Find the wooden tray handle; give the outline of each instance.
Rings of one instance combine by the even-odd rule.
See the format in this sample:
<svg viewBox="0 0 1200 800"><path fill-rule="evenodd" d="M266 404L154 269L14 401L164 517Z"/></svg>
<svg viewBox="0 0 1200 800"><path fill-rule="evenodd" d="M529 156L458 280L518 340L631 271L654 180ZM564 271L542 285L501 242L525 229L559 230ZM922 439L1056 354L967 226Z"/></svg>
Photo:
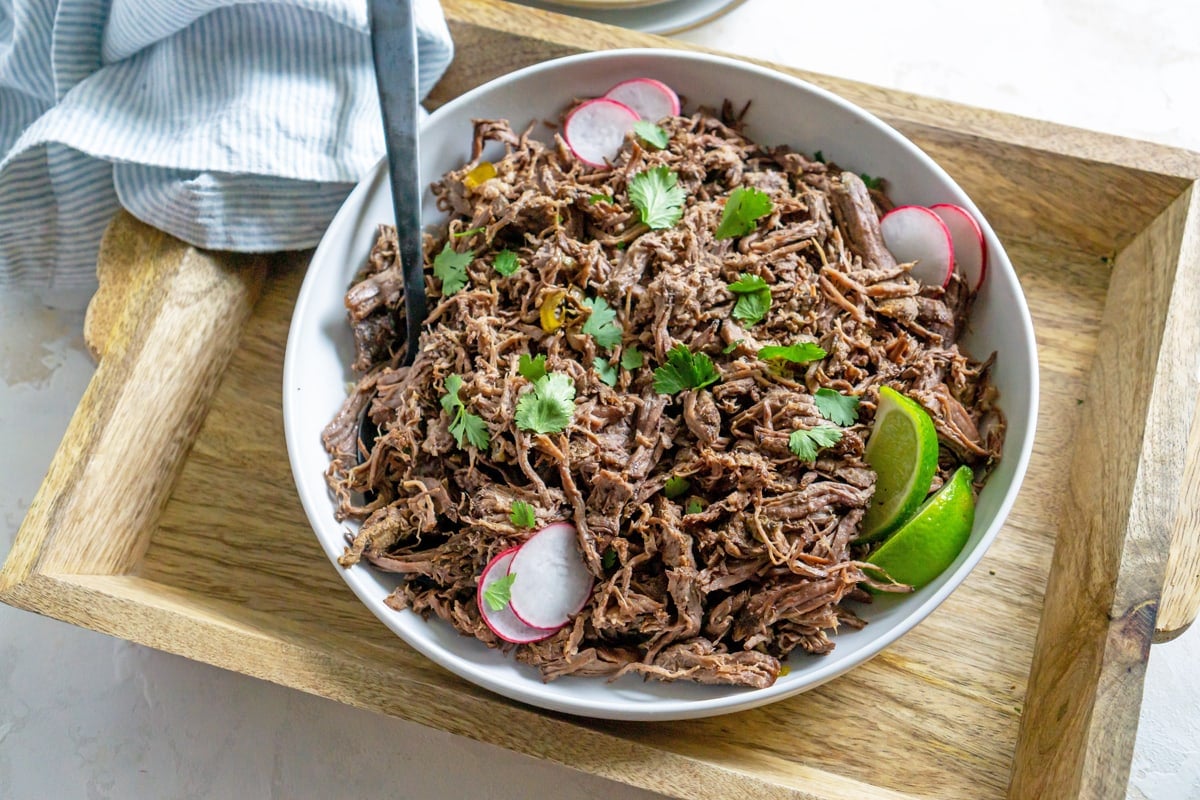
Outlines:
<svg viewBox="0 0 1200 800"><path fill-rule="evenodd" d="M1187 459L1183 480L1183 490L1172 532L1171 546L1159 606L1154 639L1155 643L1169 641L1185 631L1195 620L1200 610L1200 401L1198 401L1188 442Z"/></svg>
<svg viewBox="0 0 1200 800"><path fill-rule="evenodd" d="M42 555L38 567L43 572L122 574L135 570L157 517L205 413L210 398L234 350L270 266L269 257L207 252L190 246L121 212L112 220L103 237L97 259L98 290L85 317L85 340L100 364L65 437L47 479L29 515L54 537L73 537L78 544ZM117 492L108 479L116 464L138 477ZM74 487L69 503L56 500L53 489L67 483ZM134 387L135 391L105 393L106 386ZM146 424L146 407L157 409Z"/></svg>

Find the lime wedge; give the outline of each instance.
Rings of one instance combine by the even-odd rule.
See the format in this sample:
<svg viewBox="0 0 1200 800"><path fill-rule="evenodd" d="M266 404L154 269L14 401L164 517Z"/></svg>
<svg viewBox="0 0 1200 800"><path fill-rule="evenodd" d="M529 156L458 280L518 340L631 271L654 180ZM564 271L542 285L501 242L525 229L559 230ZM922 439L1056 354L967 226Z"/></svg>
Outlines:
<svg viewBox="0 0 1200 800"><path fill-rule="evenodd" d="M883 569L892 580L919 588L929 583L948 567L961 552L970 535L974 520L974 499L971 485L973 474L968 466L960 466L953 475L917 512L913 517L867 558L867 562ZM871 575L882 580L884 575Z"/></svg>
<svg viewBox="0 0 1200 800"><path fill-rule="evenodd" d="M935 428L927 412L915 401L885 386L879 389L879 401L872 429L865 448L865 461L878 473L874 494L862 521L858 541L870 542L882 539L903 524L915 511L928 494L937 467L938 443Z"/></svg>

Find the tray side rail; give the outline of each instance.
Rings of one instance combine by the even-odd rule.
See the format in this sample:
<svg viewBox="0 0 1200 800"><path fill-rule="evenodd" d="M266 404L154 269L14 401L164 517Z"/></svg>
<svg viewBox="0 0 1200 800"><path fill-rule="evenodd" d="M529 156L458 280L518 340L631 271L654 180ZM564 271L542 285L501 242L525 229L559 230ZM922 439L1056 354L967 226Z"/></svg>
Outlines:
<svg viewBox="0 0 1200 800"><path fill-rule="evenodd" d="M105 308L113 323L92 348L102 357L20 530L0 578L0 599L35 572L119 575L135 571L218 384L261 289L269 261L266 257L206 253L121 213L107 229L101 246L100 263L113 262L116 254L134 264L119 288L125 299ZM113 482L112 475L135 475L132 481ZM148 425L146 407L156 409Z"/></svg>
<svg viewBox="0 0 1200 800"><path fill-rule="evenodd" d="M1200 329L1195 314L1200 305L1200 203L1192 188L1182 194L1116 259L1088 391L1078 422L1069 483L1048 583L1018 740L1009 797L1121 798L1125 795L1147 663L1177 514L1196 489L1183 484L1188 467L1188 444L1200 383Z"/></svg>

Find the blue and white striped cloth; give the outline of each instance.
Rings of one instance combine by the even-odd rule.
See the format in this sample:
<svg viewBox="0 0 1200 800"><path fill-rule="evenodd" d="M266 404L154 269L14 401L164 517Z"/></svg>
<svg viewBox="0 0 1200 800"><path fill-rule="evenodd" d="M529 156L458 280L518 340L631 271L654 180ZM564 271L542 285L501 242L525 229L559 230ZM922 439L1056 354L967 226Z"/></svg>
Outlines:
<svg viewBox="0 0 1200 800"><path fill-rule="evenodd" d="M43 291L94 287L95 258L103 229L120 205L144 221L201 247L256 252L314 246L351 187L385 152L369 44L366 0L0 0L0 284ZM452 44L437 0L396 0L416 3L422 95L432 87L452 58Z"/></svg>

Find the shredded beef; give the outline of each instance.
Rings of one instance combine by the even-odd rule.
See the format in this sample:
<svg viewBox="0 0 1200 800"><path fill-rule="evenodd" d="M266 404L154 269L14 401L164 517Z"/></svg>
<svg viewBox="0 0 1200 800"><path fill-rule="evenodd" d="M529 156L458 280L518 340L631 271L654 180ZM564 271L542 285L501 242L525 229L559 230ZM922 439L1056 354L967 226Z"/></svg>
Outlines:
<svg viewBox="0 0 1200 800"><path fill-rule="evenodd" d="M837 628L864 624L843 601L870 599L860 584L882 588L861 571L866 548L853 542L876 479L862 457L881 385L915 396L933 417L943 448L935 487L963 462L974 467L979 482L999 456L1005 427L988 374L993 360L974 362L955 344L973 297L957 278L945 289L921 285L884 247L878 216L891 202L854 174L787 149L760 146L743 136L727 105L722 117L705 112L663 120L670 147L650 150L631 137L611 167L586 168L557 136L548 145L498 119L476 122L471 160L432 185L448 224L424 243L430 313L413 366L396 367L404 332L395 231L383 227L368 263L346 295L361 380L324 434L331 461L328 476L341 516L363 522L342 559L407 576L387 604L440 618L491 647L509 647L487 629L475 603L476 581L488 560L531 535L509 518L517 499L534 506L538 526L560 519L575 523L582 555L596 579L589 604L550 639L516 647L516 657L551 680L564 675L653 678L764 687L775 681L789 652L828 653ZM576 391L574 416L562 433L539 435L516 427L515 408L530 382L518 370L521 355L546 356L545 369L570 376ZM676 173L688 198L678 224L654 231L641 222L627 188L634 175L661 164ZM811 463L789 450L789 433L826 424L813 396L822 387L860 397L859 418ZM668 395L654 391L654 371L678 343L711 357L722 379L709 388ZM769 194L773 210L748 235L719 241L714 235L729 193L749 185ZM461 375L463 402L486 423L489 447L459 446L441 401L448 374ZM750 325L731 316L736 298L726 287L747 273L769 285L772 304L763 321ZM606 350L584 331L588 298L603 298L615 312L621 342ZM445 246L470 257L465 288L446 297L431 265ZM759 347L817 343L828 355L807 365L769 364L756 358ZM381 432L368 453L358 440L357 425L364 408ZM539 311L557 298L566 322L554 331L544 329ZM516 253L519 269L505 277L492 266L502 249ZM495 177L476 180L487 147ZM632 370L619 365L636 347L645 362ZM687 480L685 493L665 495L671 477Z"/></svg>

